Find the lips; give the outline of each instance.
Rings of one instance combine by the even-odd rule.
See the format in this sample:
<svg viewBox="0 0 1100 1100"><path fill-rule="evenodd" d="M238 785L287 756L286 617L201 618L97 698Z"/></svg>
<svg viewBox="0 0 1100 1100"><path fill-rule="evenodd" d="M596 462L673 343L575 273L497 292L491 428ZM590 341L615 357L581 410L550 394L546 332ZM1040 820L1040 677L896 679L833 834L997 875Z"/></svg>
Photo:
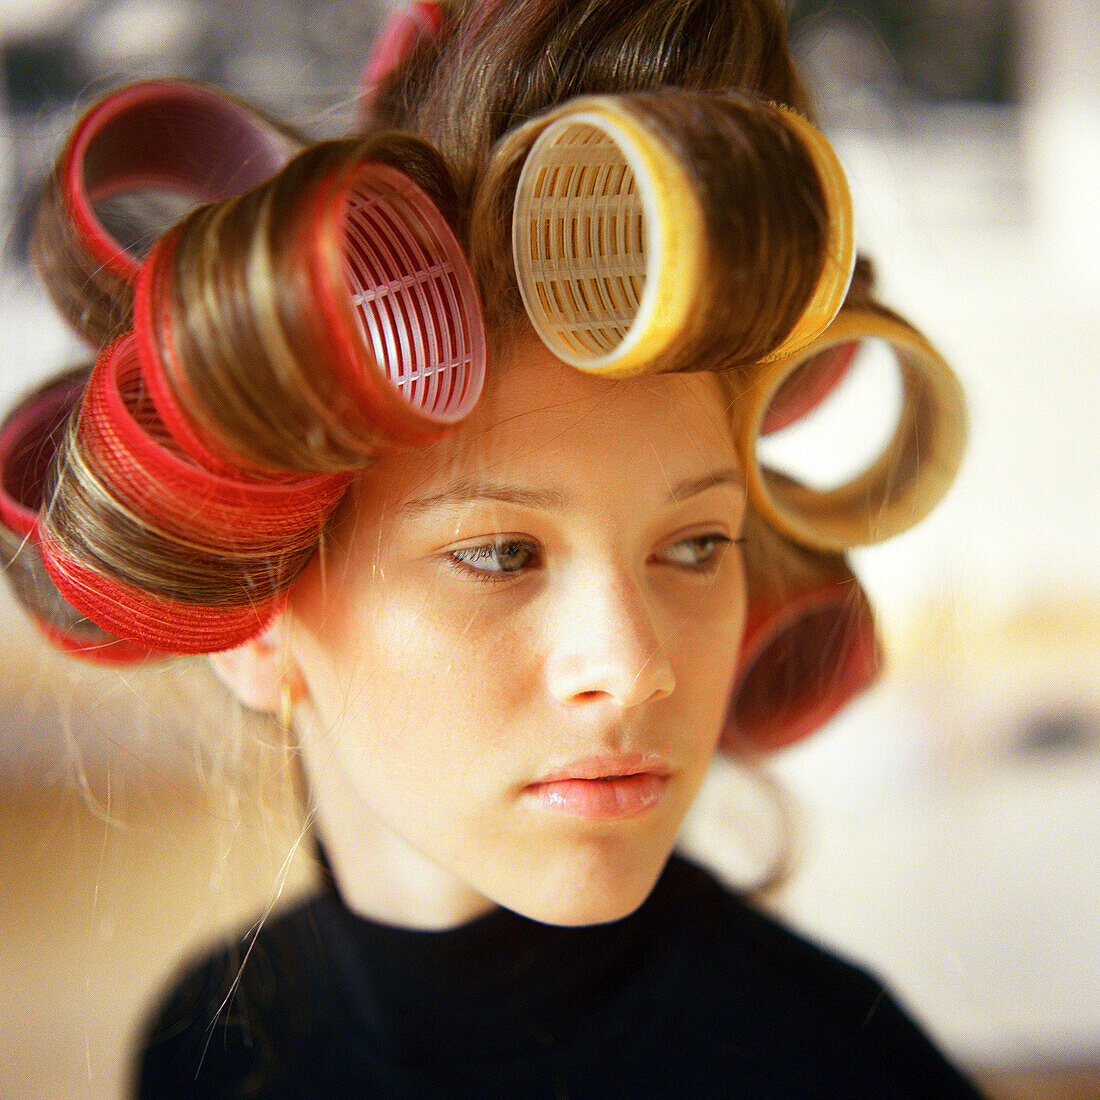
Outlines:
<svg viewBox="0 0 1100 1100"><path fill-rule="evenodd" d="M555 770L525 788L525 792L544 810L590 820L611 820L634 817L646 812L661 800L668 785L671 770L662 759L646 755L585 758Z"/></svg>

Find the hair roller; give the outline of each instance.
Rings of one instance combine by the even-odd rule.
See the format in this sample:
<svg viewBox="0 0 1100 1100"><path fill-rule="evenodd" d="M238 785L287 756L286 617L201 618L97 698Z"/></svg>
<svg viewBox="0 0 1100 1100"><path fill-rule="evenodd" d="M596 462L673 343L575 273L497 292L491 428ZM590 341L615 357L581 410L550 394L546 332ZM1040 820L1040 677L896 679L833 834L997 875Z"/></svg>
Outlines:
<svg viewBox="0 0 1100 1100"><path fill-rule="evenodd" d="M622 377L657 371L721 369L775 357L811 341L832 319L844 299L854 263L849 196L843 173L828 142L802 117L747 94L659 90L651 93L577 98L530 123L499 142L475 208L471 240L492 239L481 227L511 201L514 273L523 303L540 338L559 358L583 370Z"/></svg>
<svg viewBox="0 0 1100 1100"><path fill-rule="evenodd" d="M66 600L105 629L167 653L208 652L238 644L262 628L282 596L315 551L322 527L340 499L349 479L343 474L272 480L223 475L203 468L182 452L157 415L143 385L133 333L105 349L93 370L69 436L56 487L40 524L43 565Z"/></svg>
<svg viewBox="0 0 1100 1100"><path fill-rule="evenodd" d="M796 353L816 338L834 319L844 302L852 282L856 260L853 231L851 200L846 178L835 152L825 137L801 115L793 111L781 109L784 123L809 155L825 200L823 213L825 233L822 267L812 294L795 323L777 347L760 358L766 362Z"/></svg>
<svg viewBox="0 0 1100 1100"><path fill-rule="evenodd" d="M146 647L107 633L64 599L44 567L38 541L38 517L44 502L50 469L67 420L83 392L88 376L87 368L79 368L46 385L24 400L0 425L0 560L14 595L43 634L56 646L86 660L113 664L136 663L155 655Z"/></svg>
<svg viewBox="0 0 1100 1100"><path fill-rule="evenodd" d="M860 350L860 340L824 346L821 350L798 356L799 366L786 377L771 399L760 426L760 435L766 435L782 430L811 413L827 399L849 372ZM866 257L857 255L852 277L842 309L857 308L874 309L871 294L874 278L873 266Z"/></svg>
<svg viewBox="0 0 1100 1100"><path fill-rule="evenodd" d="M799 366L785 378L771 399L760 425L760 435L767 435L781 430L810 414L827 399L849 372L859 351L859 340L845 342L799 358Z"/></svg>
<svg viewBox="0 0 1100 1100"><path fill-rule="evenodd" d="M126 192L157 189L177 191L201 203L241 193L276 172L303 143L297 135L234 99L200 85L177 81L152 81L129 86L94 105L77 123L46 187L39 207L32 243L32 254L61 312L71 324L97 347L126 324L140 257L120 243L103 224L95 209L96 203Z"/></svg>
<svg viewBox="0 0 1100 1100"><path fill-rule="evenodd" d="M951 485L960 463L965 443L965 405L960 384L944 360L920 333L895 315L881 308L844 309L825 332L795 355L762 364L746 389L736 435L752 505L766 522L799 543L827 551L884 541L913 525L929 513ZM869 339L884 340L897 359L902 385L902 406L893 438L881 454L851 480L832 489L812 489L760 464L756 451L760 435L789 423L809 409L848 368L862 342Z"/></svg>
<svg viewBox="0 0 1100 1100"><path fill-rule="evenodd" d="M365 124L368 120L378 89L409 56L422 39L433 39L438 35L444 19L443 7L439 0L409 0L391 10L373 44L361 77L358 101L360 120Z"/></svg>
<svg viewBox="0 0 1100 1100"><path fill-rule="evenodd" d="M789 745L815 732L875 680L881 668L881 654L869 601L843 555L811 551L794 545L766 527L749 512L746 525L746 569L748 609L736 678L721 742L722 749L734 753L770 751Z"/></svg>
<svg viewBox="0 0 1100 1100"><path fill-rule="evenodd" d="M373 140L323 143L300 155L271 180L243 196L197 210L157 244L139 275L134 322L143 372L159 414L181 446L206 467L261 471L328 472L355 469L388 446L431 441L473 410L484 380L485 338L481 307L465 257L446 217L454 208L448 174L437 154L417 139L391 135Z"/></svg>

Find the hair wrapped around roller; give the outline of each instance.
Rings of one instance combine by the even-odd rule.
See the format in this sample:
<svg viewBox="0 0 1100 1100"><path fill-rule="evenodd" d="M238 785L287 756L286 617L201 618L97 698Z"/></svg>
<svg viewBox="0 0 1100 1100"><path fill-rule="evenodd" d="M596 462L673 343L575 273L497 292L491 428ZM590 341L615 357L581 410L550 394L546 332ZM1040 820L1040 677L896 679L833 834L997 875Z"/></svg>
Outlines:
<svg viewBox="0 0 1100 1100"><path fill-rule="evenodd" d="M800 117L747 94L669 91L574 99L505 136L494 153L472 214L471 235L474 264L517 286L539 337L561 358L579 368L619 376L678 370L729 370L774 358L815 338L839 310L853 271L850 201L839 165L824 139ZM512 224L514 265L495 269L483 249L499 223Z"/></svg>
<svg viewBox="0 0 1100 1100"><path fill-rule="evenodd" d="M843 554L848 547L889 537L928 512L950 484L961 455L965 412L952 372L919 332L872 300L870 266L854 257L851 202L836 153L812 123L808 102L787 54L781 15L771 0L542 0L536 4L457 0L387 37L369 67L363 135L311 145L239 102L180 81L135 85L93 106L78 124L43 195L34 241L38 265L62 312L96 348L96 366L31 396L0 428L0 515L8 572L31 615L55 641L90 658L125 660L160 652L216 652L261 631L315 551L350 479L387 448L421 446L463 420L475 406L494 352L529 323L553 354L581 369L618 377L687 370L716 371L730 396L731 426L749 486L749 624L725 744L773 747L816 726L873 678L880 664L870 608ZM757 440L810 414L847 377L866 340L885 342L898 357L904 407L891 444L847 485L814 491L760 463ZM95 204L111 194L168 186L202 203L144 250L126 249L99 222Z"/></svg>

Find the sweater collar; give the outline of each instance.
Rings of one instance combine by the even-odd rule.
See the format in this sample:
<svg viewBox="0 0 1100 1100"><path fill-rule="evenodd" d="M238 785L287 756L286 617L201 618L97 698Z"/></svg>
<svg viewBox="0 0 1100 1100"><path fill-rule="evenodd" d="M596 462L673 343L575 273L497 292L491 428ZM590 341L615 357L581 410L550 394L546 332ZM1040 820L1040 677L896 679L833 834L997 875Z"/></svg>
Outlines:
<svg viewBox="0 0 1100 1100"><path fill-rule="evenodd" d="M500 908L454 929L431 931L401 929L364 918L347 909L330 874L317 913L334 956L339 984L372 1040L399 1057L405 1052L475 1046L493 1042L491 1036L507 1036L508 1051L520 1057L525 1049L563 1040L571 1029L584 1026L621 997L642 972L647 954L659 950L671 927L670 912L683 906L683 893L698 870L674 856L648 898L635 913L610 924L574 928L545 925Z"/></svg>

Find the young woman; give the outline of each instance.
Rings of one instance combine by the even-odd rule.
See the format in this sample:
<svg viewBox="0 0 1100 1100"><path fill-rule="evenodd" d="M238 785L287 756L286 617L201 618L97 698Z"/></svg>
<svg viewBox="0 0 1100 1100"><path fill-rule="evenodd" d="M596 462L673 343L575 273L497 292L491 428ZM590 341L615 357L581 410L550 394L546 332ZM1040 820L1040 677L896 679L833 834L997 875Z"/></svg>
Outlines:
<svg viewBox="0 0 1100 1100"><path fill-rule="evenodd" d="M961 411L951 374L914 331L870 299L870 268L853 262L846 190L828 144L813 128L772 0L461 0L406 7L392 19L367 71L363 140L311 146L242 106L184 86L141 86L85 117L64 154L38 226L38 260L61 306L101 350L95 366L33 395L0 431L9 570L28 609L59 644L99 660L204 651L244 705L279 715L298 749L325 880L319 895L188 971L148 1027L137 1082L141 1096L950 1097L974 1094L874 979L797 938L673 852L678 830L717 749L749 754L804 736L875 675L878 660L868 610L841 551L908 525L943 492L958 459ZM845 372L860 338L872 334L896 347L907 394L890 451L848 486L816 492L757 464L755 438L808 412ZM166 178L210 201L139 258L109 239L91 202L111 191Z"/></svg>

